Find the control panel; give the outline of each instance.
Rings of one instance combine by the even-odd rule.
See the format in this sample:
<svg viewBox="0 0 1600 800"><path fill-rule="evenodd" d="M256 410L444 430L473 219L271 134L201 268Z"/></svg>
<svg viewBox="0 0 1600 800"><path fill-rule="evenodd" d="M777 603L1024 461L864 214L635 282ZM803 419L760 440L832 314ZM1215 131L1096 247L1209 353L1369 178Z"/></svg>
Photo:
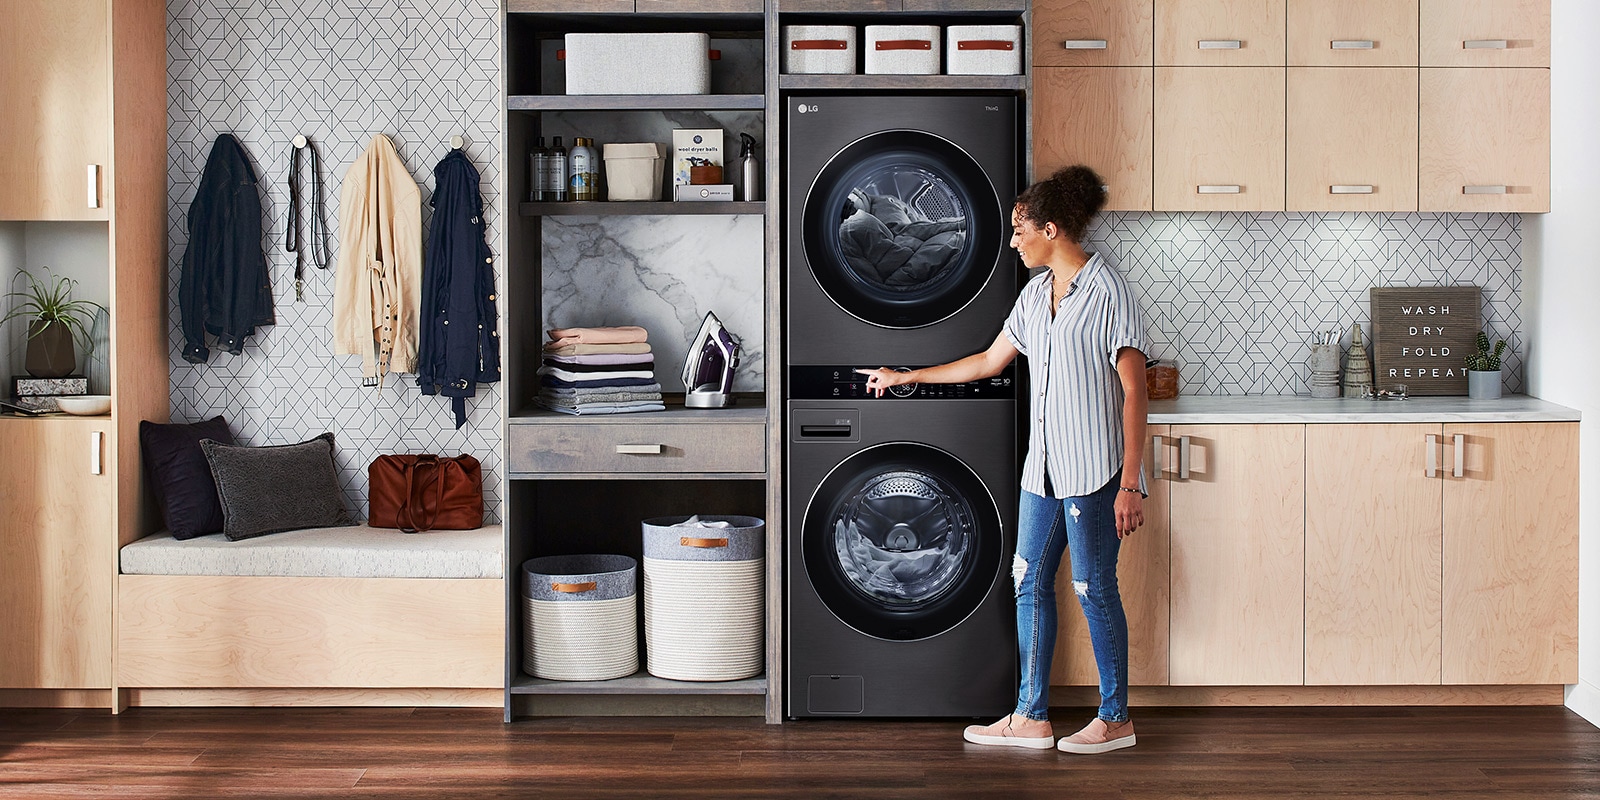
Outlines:
<svg viewBox="0 0 1600 800"><path fill-rule="evenodd" d="M974 399L1016 399L1015 368L1014 363L994 377L958 384L904 384L891 387L880 397L875 397L866 385L868 376L857 372L858 366L790 366L789 371L789 398L806 400L837 399L865 400ZM921 367L901 366L892 368L903 371ZM871 370L877 367L859 367Z"/></svg>

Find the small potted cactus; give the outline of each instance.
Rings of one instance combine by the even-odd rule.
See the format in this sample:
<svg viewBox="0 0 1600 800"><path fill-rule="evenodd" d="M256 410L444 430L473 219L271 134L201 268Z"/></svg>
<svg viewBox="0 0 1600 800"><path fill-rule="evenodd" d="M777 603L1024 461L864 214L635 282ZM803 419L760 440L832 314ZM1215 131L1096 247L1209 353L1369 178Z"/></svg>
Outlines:
<svg viewBox="0 0 1600 800"><path fill-rule="evenodd" d="M1506 347L1506 342L1502 339L1497 341L1491 350L1488 335L1480 330L1476 338L1477 352L1467 355L1465 360L1468 373L1468 394L1471 399L1499 399L1502 392L1501 356Z"/></svg>

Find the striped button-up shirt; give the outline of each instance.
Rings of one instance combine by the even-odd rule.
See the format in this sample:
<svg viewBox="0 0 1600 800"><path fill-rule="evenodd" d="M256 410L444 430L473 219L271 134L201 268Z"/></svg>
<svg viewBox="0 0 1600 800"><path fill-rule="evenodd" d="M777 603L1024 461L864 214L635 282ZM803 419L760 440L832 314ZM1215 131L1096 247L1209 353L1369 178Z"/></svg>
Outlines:
<svg viewBox="0 0 1600 800"><path fill-rule="evenodd" d="M1117 354L1124 347L1147 350L1143 317L1125 278L1095 253L1076 276L1053 318L1050 313L1053 274L1046 268L1024 286L1003 329L1006 337L1028 359L1031 382L1029 447L1023 470L1022 489L1046 497L1046 471L1055 497L1084 496L1102 488L1122 466L1124 453L1123 410L1124 394L1116 368ZM1145 486L1141 469L1140 488Z"/></svg>

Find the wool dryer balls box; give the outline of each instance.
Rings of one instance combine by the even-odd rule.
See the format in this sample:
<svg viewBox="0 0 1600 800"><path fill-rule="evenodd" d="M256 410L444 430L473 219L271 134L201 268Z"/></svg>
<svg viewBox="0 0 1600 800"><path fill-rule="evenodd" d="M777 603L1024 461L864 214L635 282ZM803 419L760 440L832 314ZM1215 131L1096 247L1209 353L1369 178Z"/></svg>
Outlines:
<svg viewBox="0 0 1600 800"><path fill-rule="evenodd" d="M865 55L865 73L872 74L938 75L941 67L941 33L938 25L869 25L864 27L866 32Z"/></svg>
<svg viewBox="0 0 1600 800"><path fill-rule="evenodd" d="M566 93L575 95L708 94L711 86L710 69L709 33L573 33L565 35Z"/></svg>
<svg viewBox="0 0 1600 800"><path fill-rule="evenodd" d="M1016 75L1022 73L1021 25L951 25L946 30L946 73L953 75Z"/></svg>
<svg viewBox="0 0 1600 800"><path fill-rule="evenodd" d="M856 74L856 27L848 25L791 25L784 27L783 70L785 74Z"/></svg>

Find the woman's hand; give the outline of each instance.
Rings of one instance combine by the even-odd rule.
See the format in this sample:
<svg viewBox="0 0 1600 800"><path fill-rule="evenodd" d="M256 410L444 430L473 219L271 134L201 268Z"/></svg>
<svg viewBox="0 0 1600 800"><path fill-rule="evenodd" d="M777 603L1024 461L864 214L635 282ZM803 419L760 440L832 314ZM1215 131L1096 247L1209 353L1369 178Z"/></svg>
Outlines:
<svg viewBox="0 0 1600 800"><path fill-rule="evenodd" d="M906 371L897 371L886 368L879 368L875 369L855 369L856 373L867 375L868 379L866 385L868 390L872 392L875 397L881 397L886 389L892 386L916 382L912 376L914 372Z"/></svg>
<svg viewBox="0 0 1600 800"><path fill-rule="evenodd" d="M1129 492L1119 490L1114 505L1114 512L1117 534L1119 539L1124 539L1129 536L1143 524L1144 518L1142 507L1142 495L1138 492Z"/></svg>

